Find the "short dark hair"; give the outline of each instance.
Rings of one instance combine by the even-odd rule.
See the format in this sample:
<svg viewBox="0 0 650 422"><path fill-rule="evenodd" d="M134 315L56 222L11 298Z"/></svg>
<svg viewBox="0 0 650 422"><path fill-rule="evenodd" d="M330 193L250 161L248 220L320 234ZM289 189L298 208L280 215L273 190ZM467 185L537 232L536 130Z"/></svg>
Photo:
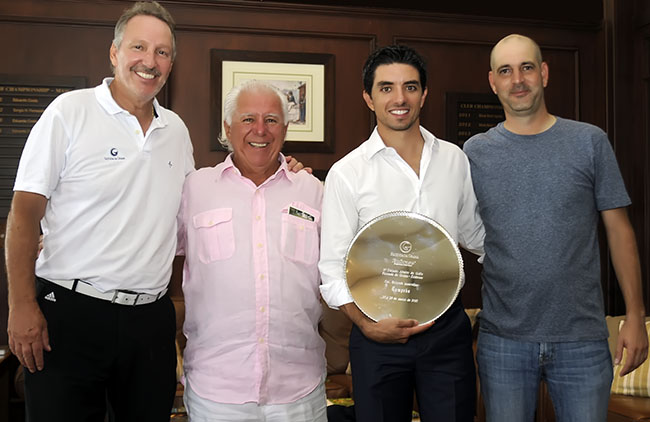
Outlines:
<svg viewBox="0 0 650 422"><path fill-rule="evenodd" d="M423 89L426 87L427 78L426 69L426 61L413 49L404 45L390 45L375 50L367 59L362 72L364 91L370 95L372 90L376 68L381 65L397 63L411 65L418 71L420 79L420 83Z"/></svg>

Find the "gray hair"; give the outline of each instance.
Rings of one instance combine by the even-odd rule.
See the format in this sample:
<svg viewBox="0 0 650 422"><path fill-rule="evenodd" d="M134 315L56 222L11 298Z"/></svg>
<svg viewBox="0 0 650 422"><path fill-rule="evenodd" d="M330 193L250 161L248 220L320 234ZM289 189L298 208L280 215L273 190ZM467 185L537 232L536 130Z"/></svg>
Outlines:
<svg viewBox="0 0 650 422"><path fill-rule="evenodd" d="M175 23L170 13L161 5L156 1L140 1L124 11L116 23L114 30L114 38L112 42L115 46L119 48L121 44L126 26L129 20L137 16L152 16L166 23L171 32L172 38L172 53L171 55L172 61L175 59L176 53ZM111 63L111 70L114 71L114 67Z"/></svg>
<svg viewBox="0 0 650 422"><path fill-rule="evenodd" d="M259 91L264 91L273 93L280 99L283 118L283 122L285 126L289 123L288 105L288 101L285 95L276 87L266 82L258 80L247 80L235 86L229 91L224 100L224 104L223 117L226 124L232 125L233 117L237 109L238 101L241 94L245 92ZM218 139L221 145L229 151L232 151L232 146L225 133L221 132Z"/></svg>

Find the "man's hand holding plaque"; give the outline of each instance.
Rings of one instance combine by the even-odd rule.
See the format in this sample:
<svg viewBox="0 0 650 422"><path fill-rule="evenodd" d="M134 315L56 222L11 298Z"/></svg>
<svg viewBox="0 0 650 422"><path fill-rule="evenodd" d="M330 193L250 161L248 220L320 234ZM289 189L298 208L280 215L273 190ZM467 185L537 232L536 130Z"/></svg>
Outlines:
<svg viewBox="0 0 650 422"><path fill-rule="evenodd" d="M384 343L406 343L409 337L424 331L431 327L435 321L420 325L417 320L411 319L388 318L377 321L372 320L363 313L354 302L340 306L340 308L363 333L368 338L377 342Z"/></svg>

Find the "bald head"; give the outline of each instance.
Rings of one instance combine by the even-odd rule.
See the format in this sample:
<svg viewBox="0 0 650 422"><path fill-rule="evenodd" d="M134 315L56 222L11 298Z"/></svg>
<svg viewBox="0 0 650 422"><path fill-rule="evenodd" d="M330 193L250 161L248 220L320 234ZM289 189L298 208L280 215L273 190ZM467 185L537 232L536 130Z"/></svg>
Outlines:
<svg viewBox="0 0 650 422"><path fill-rule="evenodd" d="M528 37L517 34L511 34L501 39L493 48L490 55L490 67L493 72L500 66L499 59L503 53L508 51L513 48L523 49L530 49L530 53L538 67L542 62L542 54L539 46L535 41Z"/></svg>
<svg viewBox="0 0 650 422"><path fill-rule="evenodd" d="M544 99L544 89L548 83L549 71L548 66L542 59L539 47L532 39L518 34L513 34L504 38L497 43L492 50L490 60L491 69L488 74L490 86L501 102L506 116L506 127L516 133L523 133L529 130L528 126L531 121L542 122L548 122L548 115ZM513 129L518 126L518 131Z"/></svg>

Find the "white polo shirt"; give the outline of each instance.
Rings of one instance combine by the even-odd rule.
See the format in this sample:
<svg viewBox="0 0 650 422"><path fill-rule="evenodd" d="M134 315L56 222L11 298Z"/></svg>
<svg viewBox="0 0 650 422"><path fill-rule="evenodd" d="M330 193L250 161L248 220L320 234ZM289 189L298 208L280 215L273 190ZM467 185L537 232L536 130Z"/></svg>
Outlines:
<svg viewBox="0 0 650 422"><path fill-rule="evenodd" d="M335 308L353 301L345 282L345 255L354 235L368 222L379 215L393 211L413 211L430 217L443 226L451 236L465 249L479 255L483 254L484 228L478 212L478 204L474 193L468 160L462 150L455 145L437 138L421 126L420 129L424 142L420 166L419 177L393 147L386 147L376 128L368 140L333 165L326 178L322 212L321 253L319 265L322 281L320 289L323 298L331 308Z"/></svg>
<svg viewBox="0 0 650 422"><path fill-rule="evenodd" d="M44 246L36 264L36 276L52 280L83 279L102 292L118 289L154 294L163 290L168 284L176 246L176 215L179 208L184 177L195 168L188 129L178 115L154 102L157 115L147 132L143 134L137 119L115 102L108 87L113 79L107 77L99 87L63 93L49 105L29 135L19 165L14 190L38 193L49 199L41 225L44 235Z"/></svg>

